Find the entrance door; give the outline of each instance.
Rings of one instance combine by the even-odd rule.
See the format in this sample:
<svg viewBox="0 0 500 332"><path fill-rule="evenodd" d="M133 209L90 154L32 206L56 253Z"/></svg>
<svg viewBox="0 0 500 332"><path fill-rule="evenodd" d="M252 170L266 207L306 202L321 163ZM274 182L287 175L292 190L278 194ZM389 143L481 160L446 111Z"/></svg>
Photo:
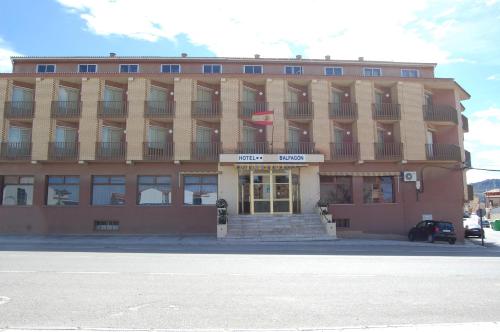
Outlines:
<svg viewBox="0 0 500 332"><path fill-rule="evenodd" d="M271 177L270 172L266 174L253 174L252 179L252 190L251 196L253 199L253 213L271 213L271 192L272 188L271 181Z"/></svg>
<svg viewBox="0 0 500 332"><path fill-rule="evenodd" d="M289 171L283 171L285 172L274 173L272 174L273 198L273 213L290 213L291 209L291 193Z"/></svg>

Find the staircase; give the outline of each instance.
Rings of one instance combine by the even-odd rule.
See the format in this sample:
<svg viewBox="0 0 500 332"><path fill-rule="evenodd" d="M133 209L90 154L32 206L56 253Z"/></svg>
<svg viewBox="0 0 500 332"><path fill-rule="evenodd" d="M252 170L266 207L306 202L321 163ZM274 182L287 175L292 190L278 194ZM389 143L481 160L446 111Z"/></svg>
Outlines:
<svg viewBox="0 0 500 332"><path fill-rule="evenodd" d="M333 240L333 238L327 234L325 226L321 221L319 214L274 215L265 214L267 215L244 215L230 216L228 223L228 231L226 239L269 241L290 241Z"/></svg>

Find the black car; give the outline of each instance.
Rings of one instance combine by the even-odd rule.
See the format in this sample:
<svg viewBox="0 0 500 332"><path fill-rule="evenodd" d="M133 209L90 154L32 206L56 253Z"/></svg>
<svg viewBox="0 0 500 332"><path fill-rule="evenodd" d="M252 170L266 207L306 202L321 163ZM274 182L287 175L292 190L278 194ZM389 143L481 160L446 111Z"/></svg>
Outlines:
<svg viewBox="0 0 500 332"><path fill-rule="evenodd" d="M408 234L408 239L411 241L427 241L432 243L437 240L446 241L451 244L454 244L456 241L456 236L453 224L447 221L442 221L428 220L419 222L416 226L411 229Z"/></svg>
<svg viewBox="0 0 500 332"><path fill-rule="evenodd" d="M465 235L464 233L465 237L477 237L481 238L484 234L484 230L481 229L479 225L475 225L471 226L467 225L464 227Z"/></svg>

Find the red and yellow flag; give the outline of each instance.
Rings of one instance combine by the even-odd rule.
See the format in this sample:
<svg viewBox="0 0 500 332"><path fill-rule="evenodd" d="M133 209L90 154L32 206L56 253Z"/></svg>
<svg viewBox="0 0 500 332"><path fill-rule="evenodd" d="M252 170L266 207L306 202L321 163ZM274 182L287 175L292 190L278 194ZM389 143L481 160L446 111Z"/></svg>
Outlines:
<svg viewBox="0 0 500 332"><path fill-rule="evenodd" d="M252 116L252 122L259 125L271 125L273 124L274 112L272 111L264 111L262 112L255 112Z"/></svg>

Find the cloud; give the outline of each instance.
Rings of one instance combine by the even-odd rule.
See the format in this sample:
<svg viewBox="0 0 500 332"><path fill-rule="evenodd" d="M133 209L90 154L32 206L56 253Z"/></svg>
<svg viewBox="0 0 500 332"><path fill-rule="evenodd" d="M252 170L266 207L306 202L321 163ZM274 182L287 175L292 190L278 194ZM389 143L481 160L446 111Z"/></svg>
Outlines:
<svg viewBox="0 0 500 332"><path fill-rule="evenodd" d="M0 37L0 72L11 72L12 70L12 65L10 57L13 56L20 56L22 55L16 52Z"/></svg>
<svg viewBox="0 0 500 332"><path fill-rule="evenodd" d="M496 75L491 75L486 79L489 80L500 80L500 77L499 76L495 74Z"/></svg>

